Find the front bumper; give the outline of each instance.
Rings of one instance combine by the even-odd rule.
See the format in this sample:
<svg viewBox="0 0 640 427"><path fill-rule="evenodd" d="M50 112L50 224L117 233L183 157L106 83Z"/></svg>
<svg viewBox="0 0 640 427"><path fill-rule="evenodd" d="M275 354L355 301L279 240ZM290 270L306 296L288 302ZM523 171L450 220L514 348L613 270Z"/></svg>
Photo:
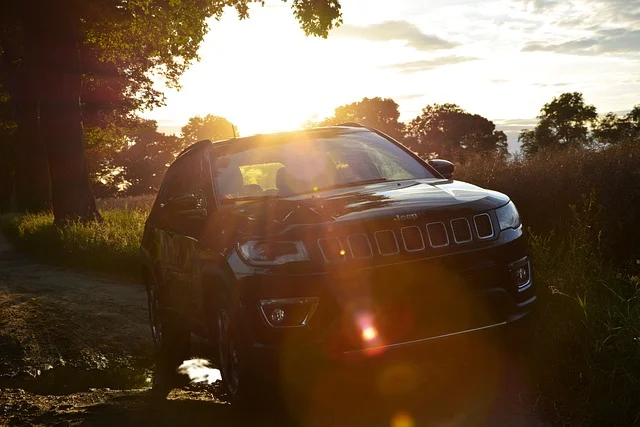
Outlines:
<svg viewBox="0 0 640 427"><path fill-rule="evenodd" d="M531 285L519 290L509 266L527 256L526 242L521 230L514 230L482 249L440 257L353 270L343 269L317 274L284 275L248 274L238 278L242 298L249 357L261 372L279 372L286 366L322 366L327 364L383 360L389 358L426 358L437 360L436 353L442 354L442 359L469 351L469 341L491 337L530 314L536 300L533 279ZM265 299L311 297L319 300L316 311L306 326L298 328L275 328L267 324L258 302Z"/></svg>

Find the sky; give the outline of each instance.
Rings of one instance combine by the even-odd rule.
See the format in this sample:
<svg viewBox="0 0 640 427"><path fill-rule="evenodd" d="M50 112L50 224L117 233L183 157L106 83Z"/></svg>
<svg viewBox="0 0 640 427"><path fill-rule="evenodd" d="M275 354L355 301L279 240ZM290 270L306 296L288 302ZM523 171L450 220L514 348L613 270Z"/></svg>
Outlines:
<svg viewBox="0 0 640 427"><path fill-rule="evenodd" d="M520 129L533 127L541 107L563 92L582 91L587 103L595 105L600 113L627 111L640 102L640 0L341 0L344 25L331 31L327 39L306 37L291 12L289 4L276 0L266 0L266 6L254 5L247 20L239 20L234 10L229 9L219 21L209 20L209 31L199 50L200 61L193 64L180 80L181 90L167 89L158 81L158 87L166 93L166 106L146 112L143 116L157 121L161 132L177 134L191 116L211 114L225 117L237 125L241 135L299 129L306 121L331 116L335 107L370 97L391 97L398 103L402 121L412 120L427 105L435 103L455 103L471 113L484 115L508 134L510 151L518 149L517 136Z"/></svg>

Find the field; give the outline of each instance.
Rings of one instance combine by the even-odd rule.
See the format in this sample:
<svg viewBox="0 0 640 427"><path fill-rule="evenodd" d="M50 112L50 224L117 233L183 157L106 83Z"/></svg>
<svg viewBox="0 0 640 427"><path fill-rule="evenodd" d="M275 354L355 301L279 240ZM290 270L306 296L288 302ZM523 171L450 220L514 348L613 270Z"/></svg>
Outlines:
<svg viewBox="0 0 640 427"><path fill-rule="evenodd" d="M539 410L551 421L561 425L638 425L640 421L640 270L640 157L640 146L619 146L602 152L570 151L543 154L526 162L505 163L481 157L456 170L456 178L507 193L514 200L528 229L534 260L534 272L540 303L536 318L534 336L527 349L527 357L538 388ZM138 247L144 221L154 196L103 200L98 204L104 216L103 223L87 225L77 224L61 229L54 227L49 214L5 215L0 218L0 225L8 237L17 245L40 259L69 266L138 278Z"/></svg>

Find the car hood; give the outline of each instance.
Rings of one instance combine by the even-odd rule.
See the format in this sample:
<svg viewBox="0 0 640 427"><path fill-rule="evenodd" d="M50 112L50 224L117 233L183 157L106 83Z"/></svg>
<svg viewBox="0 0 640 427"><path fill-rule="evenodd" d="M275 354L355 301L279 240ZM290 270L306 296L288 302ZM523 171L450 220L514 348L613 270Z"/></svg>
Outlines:
<svg viewBox="0 0 640 427"><path fill-rule="evenodd" d="M506 195L459 181L431 179L387 182L383 183L336 189L285 198L273 198L257 201L241 202L229 207L228 213L242 217L251 223L260 222L262 227L285 226L331 222L335 223L359 220L372 220L407 215L426 216L436 213L440 214L453 213L460 215L468 215L493 209L508 203L509 199Z"/></svg>

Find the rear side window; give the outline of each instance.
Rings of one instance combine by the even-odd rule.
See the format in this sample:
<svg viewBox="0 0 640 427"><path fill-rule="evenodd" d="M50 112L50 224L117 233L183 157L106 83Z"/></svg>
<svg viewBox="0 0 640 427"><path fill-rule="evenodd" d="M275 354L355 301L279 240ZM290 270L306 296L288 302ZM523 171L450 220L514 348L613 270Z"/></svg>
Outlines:
<svg viewBox="0 0 640 427"><path fill-rule="evenodd" d="M202 160L202 156L196 154L189 157L180 159L171 166L167 172L166 177L157 200L162 203L173 198L187 194L195 194L202 188L205 183L205 177L204 164Z"/></svg>

